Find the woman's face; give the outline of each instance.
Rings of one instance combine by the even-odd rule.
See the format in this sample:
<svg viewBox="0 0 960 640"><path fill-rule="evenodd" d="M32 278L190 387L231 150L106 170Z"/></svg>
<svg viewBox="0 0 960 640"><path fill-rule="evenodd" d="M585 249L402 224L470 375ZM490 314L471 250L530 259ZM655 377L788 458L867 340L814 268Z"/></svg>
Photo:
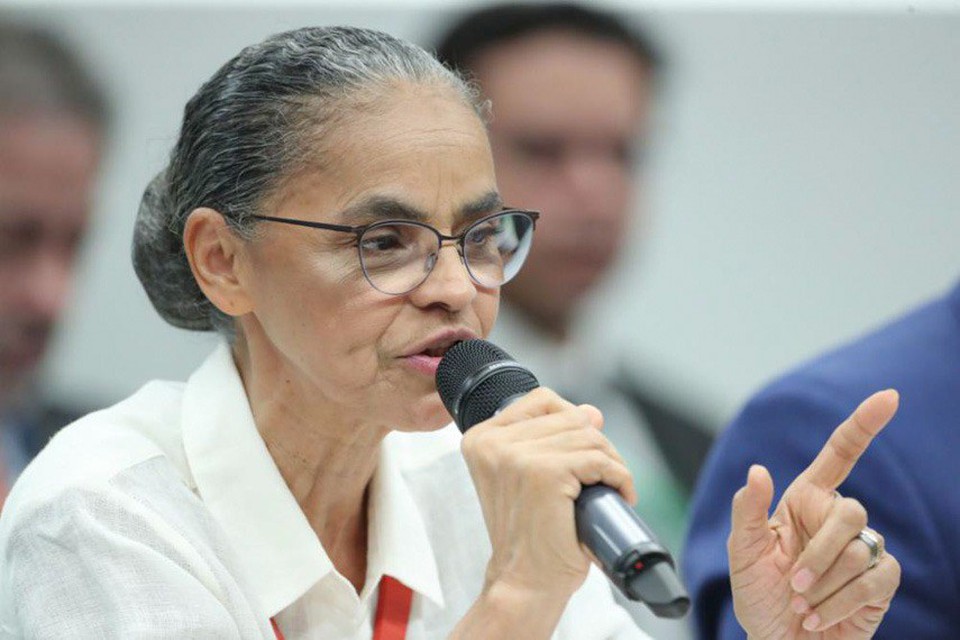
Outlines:
<svg viewBox="0 0 960 640"><path fill-rule="evenodd" d="M414 292L390 296L374 289L364 277L353 234L262 221L257 237L246 244L241 255L241 274L254 309L239 319L256 375L268 376L276 396L314 418L362 423L405 430L434 429L450 421L435 390L434 374L439 352L458 339L487 336L497 314L499 289L481 287L471 280L453 245L445 245L430 276ZM470 222L501 208L486 131L476 115L452 90L409 85L391 89L375 113L361 114L338 126L334 138L326 141L325 165L306 169L284 183L263 214L351 226L416 216L445 234L459 234Z"/></svg>

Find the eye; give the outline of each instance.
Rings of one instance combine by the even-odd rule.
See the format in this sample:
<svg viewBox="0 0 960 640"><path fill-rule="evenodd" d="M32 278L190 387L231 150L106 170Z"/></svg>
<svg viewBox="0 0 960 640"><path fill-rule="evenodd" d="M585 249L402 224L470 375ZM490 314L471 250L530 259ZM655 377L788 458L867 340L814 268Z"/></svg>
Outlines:
<svg viewBox="0 0 960 640"><path fill-rule="evenodd" d="M405 243L398 230L391 227L382 227L370 231L363 235L361 245L361 249L365 252L375 253L378 252L385 252L404 248Z"/></svg>
<svg viewBox="0 0 960 640"><path fill-rule="evenodd" d="M501 233L502 219L497 219L482 223L470 229L465 238L466 243L474 245L481 245L485 243L491 238Z"/></svg>
<svg viewBox="0 0 960 640"><path fill-rule="evenodd" d="M24 220L17 220L17 215L12 215L13 222L0 222L0 259L21 259L39 248L44 240L44 232L41 224L28 219Z"/></svg>
<svg viewBox="0 0 960 640"><path fill-rule="evenodd" d="M526 136L518 138L515 142L515 147L518 152L530 160L544 164L555 164L561 161L565 152L565 146L563 141L557 138L547 136L537 137Z"/></svg>

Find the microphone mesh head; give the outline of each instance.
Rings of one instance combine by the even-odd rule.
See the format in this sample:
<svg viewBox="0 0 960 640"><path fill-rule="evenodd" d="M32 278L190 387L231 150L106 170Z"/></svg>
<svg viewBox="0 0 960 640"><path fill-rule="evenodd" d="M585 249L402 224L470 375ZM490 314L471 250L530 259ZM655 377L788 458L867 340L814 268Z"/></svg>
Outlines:
<svg viewBox="0 0 960 640"><path fill-rule="evenodd" d="M513 360L509 354L490 342L477 339L459 343L446 352L439 365L436 376L437 389L449 413L456 418L458 427L463 431L493 415L507 398L530 391L539 385L533 374L518 365L498 371L476 383L475 376L488 366L496 363ZM460 415L456 415L459 404ZM460 402L466 395L466 402Z"/></svg>
<svg viewBox="0 0 960 640"><path fill-rule="evenodd" d="M463 384L477 371L489 364L505 360L512 360L511 356L492 343L479 339L462 341L456 344L445 353L439 364L436 374L436 383L438 392L448 411L451 415L455 414L455 405L464 391Z"/></svg>
<svg viewBox="0 0 960 640"><path fill-rule="evenodd" d="M464 432L476 424L490 418L503 407L506 400L530 391L538 387L539 383L530 371L523 368L512 368L500 370L473 387L469 396L461 405L461 414L458 423L460 430Z"/></svg>

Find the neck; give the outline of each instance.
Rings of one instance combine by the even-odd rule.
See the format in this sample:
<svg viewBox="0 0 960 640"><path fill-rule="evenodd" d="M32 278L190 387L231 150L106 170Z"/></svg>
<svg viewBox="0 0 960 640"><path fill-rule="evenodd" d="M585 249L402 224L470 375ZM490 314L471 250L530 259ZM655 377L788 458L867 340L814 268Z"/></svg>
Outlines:
<svg viewBox="0 0 960 640"><path fill-rule="evenodd" d="M359 593L362 589L366 573L368 488L378 463L380 447L386 431L364 425L330 409L316 394L287 383L291 379L279 367L256 356L238 339L234 352L257 427L283 478L337 570L352 583Z"/></svg>

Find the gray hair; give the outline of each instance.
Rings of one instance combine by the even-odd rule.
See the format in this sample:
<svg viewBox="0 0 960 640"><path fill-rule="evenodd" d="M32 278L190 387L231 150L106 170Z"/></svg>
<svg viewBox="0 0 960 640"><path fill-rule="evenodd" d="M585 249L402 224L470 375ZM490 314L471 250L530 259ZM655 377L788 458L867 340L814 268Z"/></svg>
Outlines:
<svg viewBox="0 0 960 640"><path fill-rule="evenodd" d="M39 27L5 21L0 20L0 108L0 114L33 114L37 113L66 114L80 117L101 131L107 128L110 115L106 97L93 75L59 37Z"/></svg>
<svg viewBox="0 0 960 640"><path fill-rule="evenodd" d="M219 69L187 103L180 135L167 166L147 187L139 209L133 238L133 263L137 274L154 307L167 322L179 328L204 331L217 330L232 336L233 321L205 298L193 276L184 252L182 237L188 215L197 207L209 207L222 214L233 231L250 239L256 222L252 217L288 176L308 165L324 166L324 140L330 130L359 110L374 110L389 88L403 82L448 86L484 119L486 111L477 91L421 48L378 31L348 27L310 27L278 34L247 48Z"/></svg>

